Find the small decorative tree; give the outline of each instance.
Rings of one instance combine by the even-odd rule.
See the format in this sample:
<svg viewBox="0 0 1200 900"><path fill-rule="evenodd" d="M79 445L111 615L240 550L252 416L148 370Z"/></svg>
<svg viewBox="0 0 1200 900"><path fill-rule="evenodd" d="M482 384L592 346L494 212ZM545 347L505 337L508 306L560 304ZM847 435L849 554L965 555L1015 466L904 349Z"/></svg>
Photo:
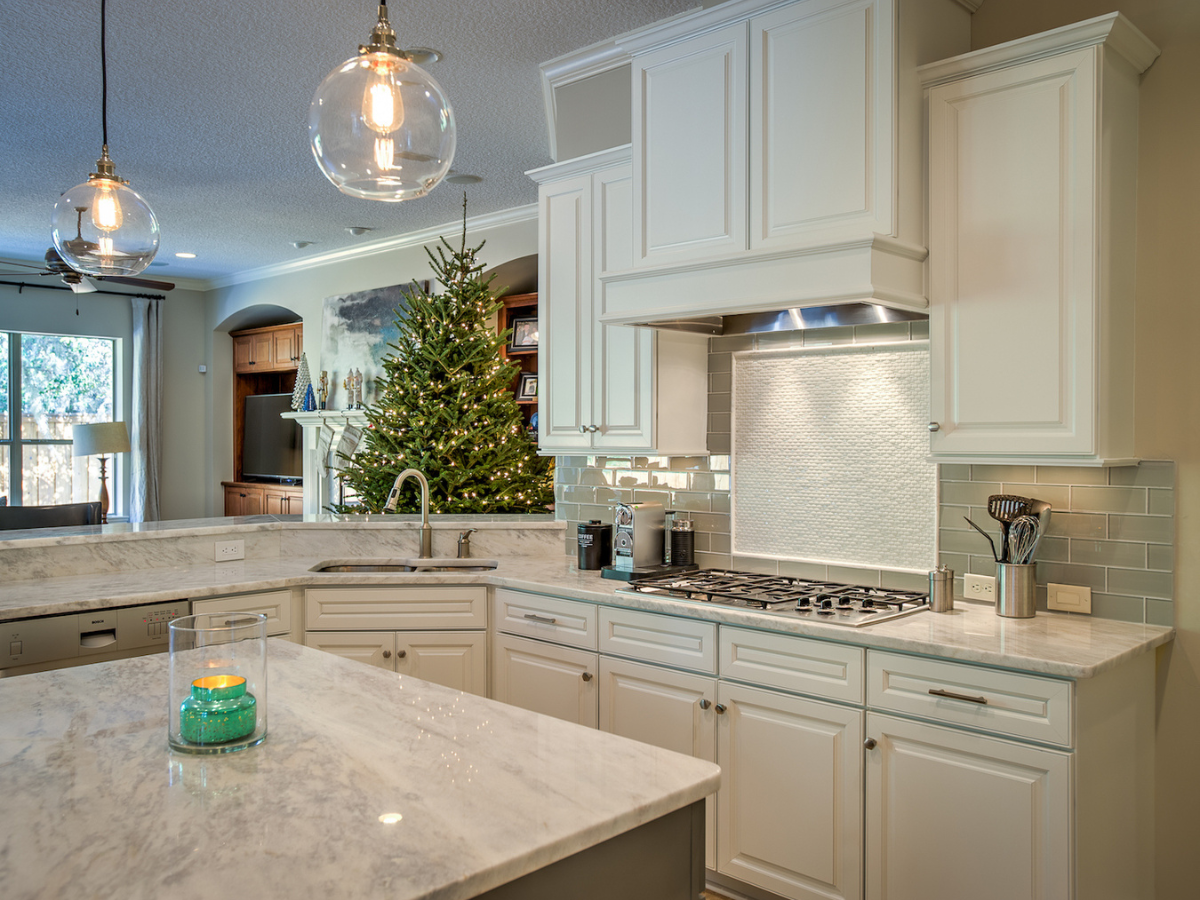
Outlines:
<svg viewBox="0 0 1200 900"><path fill-rule="evenodd" d="M420 470L429 481L431 513L533 513L546 511L553 500L553 460L537 456L511 389L518 368L500 358L509 333L496 334L488 322L500 306L476 256L485 244L467 247L465 197L462 245L456 250L443 238L436 254L425 248L443 292L429 293L417 286L406 293L408 312L397 312L398 339L382 362L384 373L376 383L376 401L365 411L369 421L360 451L348 461L343 473L346 484L357 493L360 505L333 506L338 513L381 512L397 474L409 467ZM402 490L398 512L419 512L421 496L413 479Z"/></svg>

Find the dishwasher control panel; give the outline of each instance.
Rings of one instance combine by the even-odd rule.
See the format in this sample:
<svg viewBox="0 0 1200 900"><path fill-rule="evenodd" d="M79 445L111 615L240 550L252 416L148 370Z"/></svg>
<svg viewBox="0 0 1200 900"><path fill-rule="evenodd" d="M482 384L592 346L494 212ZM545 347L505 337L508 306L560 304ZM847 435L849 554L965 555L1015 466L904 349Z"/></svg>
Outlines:
<svg viewBox="0 0 1200 900"><path fill-rule="evenodd" d="M157 604L26 619L0 623L0 669L61 660L77 660L81 657L124 651L140 650L150 652L167 649L169 638L169 621L190 614L190 601L180 600Z"/></svg>

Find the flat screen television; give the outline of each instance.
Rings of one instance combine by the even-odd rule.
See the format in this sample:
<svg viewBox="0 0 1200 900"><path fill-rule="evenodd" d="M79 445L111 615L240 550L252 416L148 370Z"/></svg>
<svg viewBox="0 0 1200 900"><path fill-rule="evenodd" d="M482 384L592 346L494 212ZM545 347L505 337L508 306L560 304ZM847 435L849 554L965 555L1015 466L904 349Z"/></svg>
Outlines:
<svg viewBox="0 0 1200 900"><path fill-rule="evenodd" d="M296 420L280 418L282 413L291 412L291 393L250 395L245 398L244 435L242 459L242 473L244 478L266 479L287 482L300 481L302 474L302 428Z"/></svg>

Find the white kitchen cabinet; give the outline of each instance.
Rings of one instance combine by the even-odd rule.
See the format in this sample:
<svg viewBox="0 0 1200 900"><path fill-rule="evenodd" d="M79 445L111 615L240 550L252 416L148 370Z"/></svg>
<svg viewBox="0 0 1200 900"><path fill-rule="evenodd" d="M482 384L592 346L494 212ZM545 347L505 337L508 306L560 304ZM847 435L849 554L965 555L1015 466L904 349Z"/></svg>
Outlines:
<svg viewBox="0 0 1200 900"><path fill-rule="evenodd" d="M1117 13L923 67L929 108L931 451L937 460L971 462L1014 460L1069 464L1117 464L1133 462L1134 284L1138 79L1159 50Z"/></svg>
<svg viewBox="0 0 1200 900"><path fill-rule="evenodd" d="M306 645L365 663L481 696L488 695L487 636L487 588L480 585L440 585L323 587L309 588L305 593Z"/></svg>
<svg viewBox="0 0 1200 900"><path fill-rule="evenodd" d="M627 147L529 173L539 182L539 453L635 452L662 455L690 455L707 453L707 340L699 335L667 334L600 323L599 273L629 267L632 259L632 184Z"/></svg>
<svg viewBox="0 0 1200 900"><path fill-rule="evenodd" d="M917 65L969 49L969 11L951 0L743 0L714 6L623 39L622 47L631 51L634 243L633 270L600 273L604 289L603 322L626 323L862 301L915 310L926 309L920 84L915 75Z"/></svg>
<svg viewBox="0 0 1200 900"><path fill-rule="evenodd" d="M193 614L212 613L249 613L262 614L267 617L267 636L279 636L297 643L301 642L300 625L302 618L299 608L299 592L286 590L264 591L191 601Z"/></svg>
<svg viewBox="0 0 1200 900"><path fill-rule="evenodd" d="M493 636L492 655L492 698L525 709L595 728L598 723L596 674L598 669L598 657L595 652L500 633Z"/></svg>
<svg viewBox="0 0 1200 900"><path fill-rule="evenodd" d="M427 632L339 631L326 632L310 631L305 634L305 645L381 668L481 696L487 696L487 637L485 632L431 631Z"/></svg>
<svg viewBox="0 0 1200 900"><path fill-rule="evenodd" d="M723 774L718 797L717 872L795 900L861 897L862 885L862 771L863 711L722 681L718 688L718 760Z"/></svg>
<svg viewBox="0 0 1200 900"><path fill-rule="evenodd" d="M681 672L663 667L602 656L599 662L599 729L663 748L716 763L716 679L688 672ZM706 801L706 868L716 868L716 797L711 795Z"/></svg>
<svg viewBox="0 0 1200 900"><path fill-rule="evenodd" d="M1045 900L1072 898L1071 813L1071 754L878 714L867 714L866 866L868 900L926 900L933 897L968 897L978 900Z"/></svg>

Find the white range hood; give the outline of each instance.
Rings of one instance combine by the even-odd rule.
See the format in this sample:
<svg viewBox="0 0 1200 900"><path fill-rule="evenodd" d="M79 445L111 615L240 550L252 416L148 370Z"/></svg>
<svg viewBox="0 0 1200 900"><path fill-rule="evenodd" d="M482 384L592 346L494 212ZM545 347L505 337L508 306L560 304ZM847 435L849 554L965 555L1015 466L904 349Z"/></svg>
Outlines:
<svg viewBox="0 0 1200 900"><path fill-rule="evenodd" d="M631 57L634 266L600 275L599 319L606 324L670 325L706 317L861 304L919 314L927 311L922 93L916 67L969 49L970 11L962 0L735 0L659 23L618 41Z"/></svg>

